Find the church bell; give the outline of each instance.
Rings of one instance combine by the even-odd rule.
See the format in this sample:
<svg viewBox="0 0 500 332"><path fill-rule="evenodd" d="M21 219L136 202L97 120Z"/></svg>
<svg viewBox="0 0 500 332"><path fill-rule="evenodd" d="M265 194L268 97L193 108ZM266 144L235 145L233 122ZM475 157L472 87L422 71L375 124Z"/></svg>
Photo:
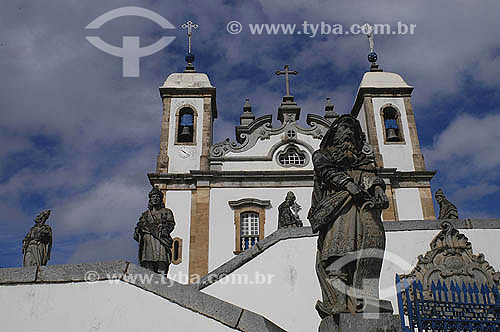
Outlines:
<svg viewBox="0 0 500 332"><path fill-rule="evenodd" d="M182 140L183 141L190 141L192 137L192 135L189 127L188 126L184 126L179 136Z"/></svg>
<svg viewBox="0 0 500 332"><path fill-rule="evenodd" d="M390 142L399 141L399 137L395 128L388 128L386 133L387 139L387 141L392 141Z"/></svg>

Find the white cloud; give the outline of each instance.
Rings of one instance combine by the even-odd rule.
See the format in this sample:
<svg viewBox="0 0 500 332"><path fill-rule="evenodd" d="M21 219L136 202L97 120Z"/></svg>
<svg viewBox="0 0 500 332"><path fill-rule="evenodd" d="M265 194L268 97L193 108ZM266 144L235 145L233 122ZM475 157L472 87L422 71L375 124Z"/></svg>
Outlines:
<svg viewBox="0 0 500 332"><path fill-rule="evenodd" d="M459 169L466 168L468 173L481 172L495 169L500 166L500 114L493 113L481 117L465 114L459 116L442 132L435 138L432 146L425 148L424 153L427 162L433 167L437 167L443 164L454 165L459 166Z"/></svg>
<svg viewBox="0 0 500 332"><path fill-rule="evenodd" d="M452 197L454 201L460 202L464 202L474 200L480 200L484 197L490 194L495 193L500 191L500 186L494 184L483 183L475 185L471 185L457 189L454 193Z"/></svg>
<svg viewBox="0 0 500 332"><path fill-rule="evenodd" d="M78 245L71 256L68 260L68 263L99 262L97 261L108 261L121 259L137 263L138 244L132 238L132 233L126 233L118 234L114 233L101 235L97 238L82 243Z"/></svg>
<svg viewBox="0 0 500 332"><path fill-rule="evenodd" d="M423 149L428 169L438 169L438 174L432 183L444 187L445 192L449 192L449 196L452 202L456 203L461 217L476 218L486 218L497 217L494 212L496 207L491 201L496 199L500 190L500 185L498 185L500 162L500 114L493 113L483 116L474 116L466 114L462 114L452 121L448 127L435 137L432 145Z"/></svg>
<svg viewBox="0 0 500 332"><path fill-rule="evenodd" d="M83 194L72 197L70 201L64 201L65 205L58 206L54 209L53 222L54 226L61 235L79 235L93 233L103 233L118 232L133 229L141 211L145 209L145 202L147 195L147 187L136 187L128 185L118 180L112 180L112 181L100 183L97 187Z"/></svg>

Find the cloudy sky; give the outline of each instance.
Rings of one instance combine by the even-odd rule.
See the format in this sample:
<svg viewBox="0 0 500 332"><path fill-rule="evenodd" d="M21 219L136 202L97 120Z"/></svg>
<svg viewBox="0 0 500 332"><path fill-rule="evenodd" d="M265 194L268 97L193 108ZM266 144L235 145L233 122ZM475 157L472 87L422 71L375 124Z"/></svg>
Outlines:
<svg viewBox="0 0 500 332"><path fill-rule="evenodd" d="M500 1L358 1L219 1L25 1L15 0L1 3L0 21L0 266L19 266L21 262L21 242L38 212L48 207L54 211L48 222L55 229L54 246L51 264L116 259L136 260L136 243L130 238L138 215L146 208L146 196L149 189L146 173L154 170L159 147L161 104L158 88L170 73L183 70L186 47L185 31L178 27L188 19L200 24L193 41L197 70L208 74L217 91L218 118L215 123L215 140L233 137L245 97L249 97L256 115L275 114L284 90L282 79L273 73L287 64L300 74L292 80L292 91L304 113L322 113L326 97L331 97L339 114L349 112L360 80L369 65L367 61L368 43L365 35L250 34L248 24L296 24L299 30L303 22L350 25L363 23L416 24L414 35L375 35L375 47L383 70L398 73L414 88L413 104L427 167L439 171L432 183L433 191L442 186L463 217L478 218L498 217L500 152L500 43L498 38ZM175 40L159 53L140 59L140 78L122 78L122 60L96 49L84 37L93 33L112 45L121 46L123 36L140 36L141 46L150 45L163 36L175 36ZM125 17L108 22L95 33L84 28L102 13L124 6L138 6L158 12L177 28L165 30L145 18ZM238 34L229 34L226 29L227 22L240 21L244 30Z"/></svg>

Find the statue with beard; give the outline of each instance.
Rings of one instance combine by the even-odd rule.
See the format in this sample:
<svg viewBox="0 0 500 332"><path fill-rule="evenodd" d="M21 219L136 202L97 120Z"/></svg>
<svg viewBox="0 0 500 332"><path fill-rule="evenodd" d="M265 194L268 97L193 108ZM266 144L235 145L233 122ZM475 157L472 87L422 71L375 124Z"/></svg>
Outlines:
<svg viewBox="0 0 500 332"><path fill-rule="evenodd" d="M140 265L152 271L167 274L172 258L172 252L171 252L173 241L170 235L175 226L174 216L171 210L165 207L163 200L163 194L156 185L149 194L149 199L148 210L143 212L135 229L134 235L134 239L139 242L139 259Z"/></svg>
<svg viewBox="0 0 500 332"><path fill-rule="evenodd" d="M280 204L278 208L278 229L292 227L303 227L302 221L300 219L298 213L301 209L301 207L297 202L296 204L296 199L295 194L291 191L289 191L286 196L285 201Z"/></svg>
<svg viewBox="0 0 500 332"><path fill-rule="evenodd" d="M381 211L389 206L388 200L385 194L385 183L376 173L376 168L372 149L368 144L357 119L350 115L341 115L331 126L325 135L318 150L312 155L315 177L311 206L308 215L313 231L319 233L317 246L316 269L323 296L323 301L317 301L316 308L321 317L334 316L343 313L369 312L374 309L378 312L392 312L391 302L379 300L378 291L380 274L385 246L385 234L381 219Z"/></svg>

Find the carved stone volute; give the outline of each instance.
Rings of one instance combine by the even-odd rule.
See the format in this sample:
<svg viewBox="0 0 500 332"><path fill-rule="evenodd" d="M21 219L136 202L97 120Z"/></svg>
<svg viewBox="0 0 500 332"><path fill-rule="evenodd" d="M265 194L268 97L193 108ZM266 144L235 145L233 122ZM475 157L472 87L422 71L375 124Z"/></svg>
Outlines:
<svg viewBox="0 0 500 332"><path fill-rule="evenodd" d="M421 281L425 291L428 292L431 287L432 281L436 282L439 280L444 281L449 285L451 281L461 283L476 283L477 285L486 284L490 287L499 287L500 279L500 273L496 271L485 259L483 254L473 254L472 246L467 237L459 232L450 221L444 221L441 225L442 230L433 238L430 244L430 250L424 255L419 255L417 264L412 272L401 278L413 278Z"/></svg>

